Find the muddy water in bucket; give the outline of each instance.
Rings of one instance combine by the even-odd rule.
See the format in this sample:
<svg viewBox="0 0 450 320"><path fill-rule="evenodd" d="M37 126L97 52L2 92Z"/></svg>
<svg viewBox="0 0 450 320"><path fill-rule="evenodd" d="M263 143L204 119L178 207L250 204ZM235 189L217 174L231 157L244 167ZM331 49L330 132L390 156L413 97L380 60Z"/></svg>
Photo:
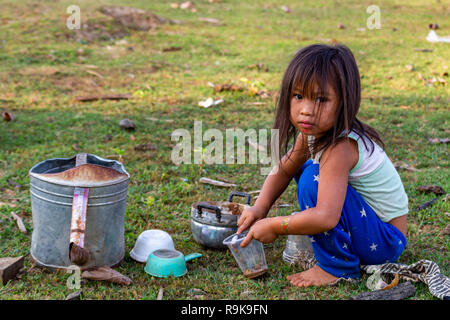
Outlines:
<svg viewBox="0 0 450 320"><path fill-rule="evenodd" d="M117 265L124 257L124 222L129 176L122 164L118 161L105 159L87 153L84 164L77 165L77 157L52 159L46 160L34 166L30 171L30 189L33 219L33 232L31 248L31 255L38 265L57 268L64 268L73 264L69 256L70 244L75 243L85 249L88 253L87 261L83 261L82 268ZM86 211L75 210L77 204ZM77 221L84 222L77 225Z"/></svg>

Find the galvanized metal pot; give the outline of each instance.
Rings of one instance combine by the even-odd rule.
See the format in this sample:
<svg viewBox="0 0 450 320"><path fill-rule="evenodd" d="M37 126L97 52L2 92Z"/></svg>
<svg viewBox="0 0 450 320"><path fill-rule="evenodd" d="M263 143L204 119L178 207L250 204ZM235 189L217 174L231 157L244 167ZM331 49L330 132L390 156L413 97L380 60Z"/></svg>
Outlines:
<svg viewBox="0 0 450 320"><path fill-rule="evenodd" d="M223 240L237 231L237 223L239 216L245 208L249 207L251 195L241 192L231 192L228 197L228 201L219 202L215 201L207 201L194 203L191 208L191 230L195 241L207 247L219 249L228 248L223 244ZM246 205L243 204L232 202L234 196L246 197Z"/></svg>
<svg viewBox="0 0 450 320"><path fill-rule="evenodd" d="M38 265L53 268L67 268L72 264L69 258L69 247L73 198L75 187L89 188L89 194L86 217L85 242L84 246L89 252L89 259L82 268L88 268L100 266L115 266L123 259L125 250L124 237L124 222L128 185L130 176L120 162L101 158L91 154L87 154L87 164L99 166L99 172L82 181L71 179L69 172L75 167L76 157L70 158L59 158L49 159L39 163L32 167L29 172L31 201L33 221L33 231L31 245L31 255ZM68 172L64 179L57 177L57 173Z"/></svg>

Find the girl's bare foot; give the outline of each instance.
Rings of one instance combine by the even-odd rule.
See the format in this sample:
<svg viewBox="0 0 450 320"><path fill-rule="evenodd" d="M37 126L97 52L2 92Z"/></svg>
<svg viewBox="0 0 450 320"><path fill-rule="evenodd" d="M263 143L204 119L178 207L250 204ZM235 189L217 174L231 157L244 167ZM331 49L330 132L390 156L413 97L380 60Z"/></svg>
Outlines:
<svg viewBox="0 0 450 320"><path fill-rule="evenodd" d="M338 278L328 273L322 269L317 265L312 268L308 270L288 276L287 275L287 280L291 281L291 284L295 285L299 287L318 286L322 286L334 283Z"/></svg>

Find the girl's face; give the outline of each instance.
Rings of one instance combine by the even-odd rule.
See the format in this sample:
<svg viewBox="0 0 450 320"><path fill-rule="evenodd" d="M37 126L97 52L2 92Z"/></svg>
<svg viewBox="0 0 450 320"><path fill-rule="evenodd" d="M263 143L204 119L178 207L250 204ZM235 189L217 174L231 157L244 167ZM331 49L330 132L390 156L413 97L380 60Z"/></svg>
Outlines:
<svg viewBox="0 0 450 320"><path fill-rule="evenodd" d="M333 127L337 114L338 105L336 95L332 87L328 86L325 90L326 94L322 96L315 94L313 100L303 96L302 92L296 89L293 90L290 105L290 120L293 125L304 134L313 136L317 138L324 134ZM314 92L318 91L316 86ZM319 108L319 101L320 103L320 111Z"/></svg>

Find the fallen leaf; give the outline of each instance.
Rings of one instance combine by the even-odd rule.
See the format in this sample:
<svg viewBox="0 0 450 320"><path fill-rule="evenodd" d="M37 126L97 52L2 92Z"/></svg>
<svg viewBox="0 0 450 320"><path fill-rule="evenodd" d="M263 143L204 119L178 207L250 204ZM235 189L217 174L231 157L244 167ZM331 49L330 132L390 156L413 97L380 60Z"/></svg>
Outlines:
<svg viewBox="0 0 450 320"><path fill-rule="evenodd" d="M218 85L213 85L213 89L215 92L230 91L242 91L246 90L242 87L237 85L231 84L216 84Z"/></svg>
<svg viewBox="0 0 450 320"><path fill-rule="evenodd" d="M81 277L85 279L92 280L107 281L118 284L125 285L129 285L132 283L131 279L114 270L107 266L104 266L93 269L87 270L82 273Z"/></svg>
<svg viewBox="0 0 450 320"><path fill-rule="evenodd" d="M388 285L381 289L384 290L388 290L398 285L399 281L399 277L398 273L396 273L394 278L392 282Z"/></svg>
<svg viewBox="0 0 450 320"><path fill-rule="evenodd" d="M139 151L158 150L156 149L158 149L155 145L148 143L143 143L145 144L140 144L134 147L134 150Z"/></svg>
<svg viewBox="0 0 450 320"><path fill-rule="evenodd" d="M12 113L5 111L2 113L3 119L4 121L8 122L13 121L15 120L15 116Z"/></svg>
<svg viewBox="0 0 450 320"><path fill-rule="evenodd" d="M439 195L445 194L445 193L444 189L440 186L436 185L425 185L421 186L418 186L417 189L419 191L427 193L433 193Z"/></svg>
<svg viewBox="0 0 450 320"><path fill-rule="evenodd" d="M256 63L258 64L253 64L248 66L249 69L257 69L261 71L267 72L269 71L268 67L267 67L262 63Z"/></svg>

